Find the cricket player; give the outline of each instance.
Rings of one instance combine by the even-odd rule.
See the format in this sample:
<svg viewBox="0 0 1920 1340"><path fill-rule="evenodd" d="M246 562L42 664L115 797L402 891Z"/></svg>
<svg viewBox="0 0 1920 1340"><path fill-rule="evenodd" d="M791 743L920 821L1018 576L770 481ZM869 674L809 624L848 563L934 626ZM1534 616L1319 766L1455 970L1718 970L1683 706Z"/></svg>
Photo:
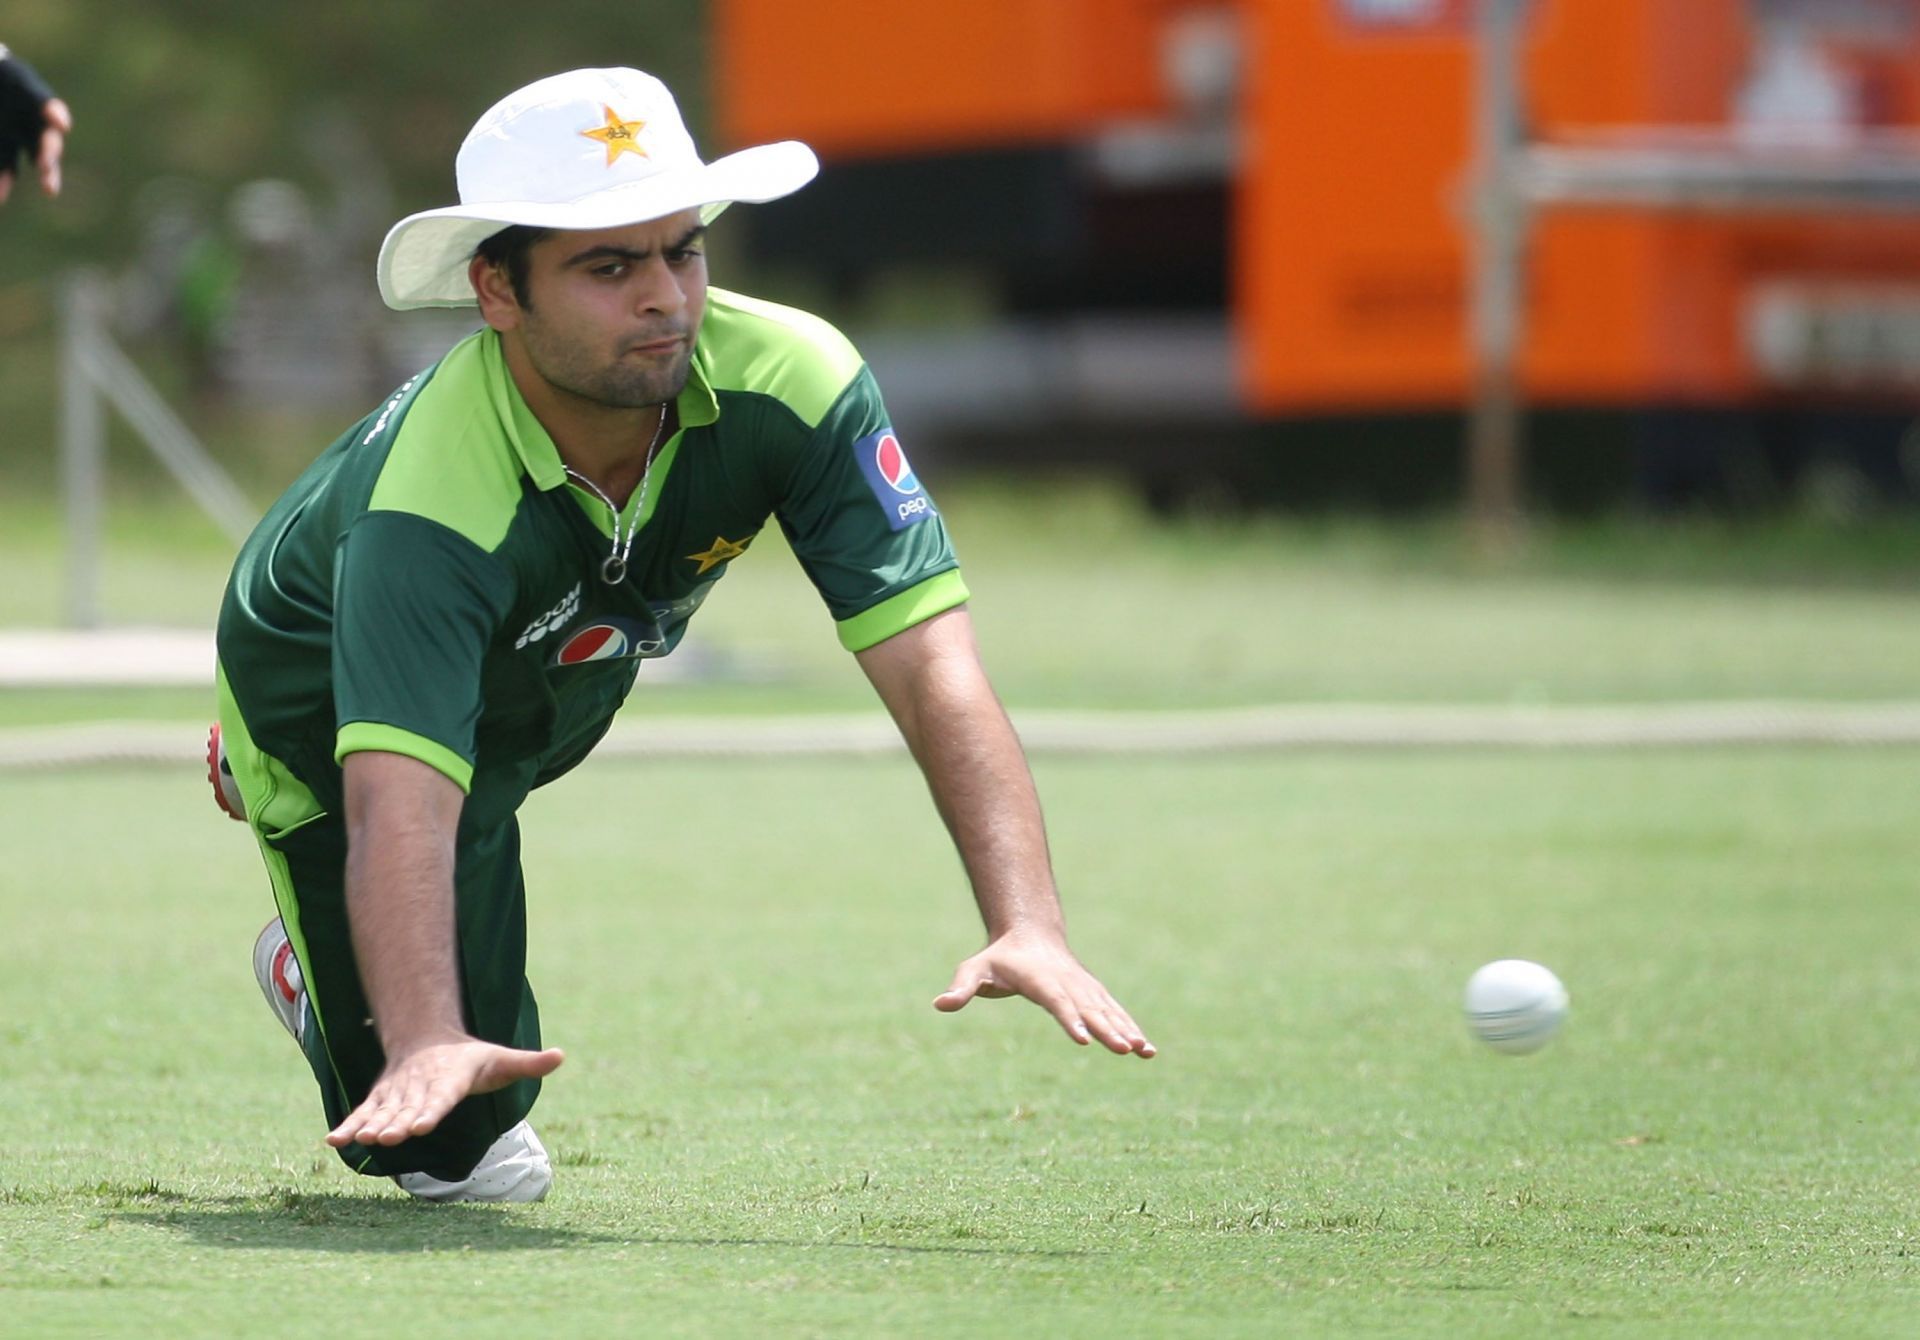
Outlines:
<svg viewBox="0 0 1920 1340"><path fill-rule="evenodd" d="M380 293L396 309L477 304L484 325L329 446L269 512L239 554L219 618L219 723L208 754L218 798L256 832L279 910L255 944L256 976L319 1081L333 1145L350 1166L431 1200L539 1200L552 1180L549 1158L525 1118L563 1053L543 1046L534 994L525 978L525 911L516 812L529 791L576 766L604 733L646 659L670 654L696 611L770 518L776 521L918 761L965 865L988 935L934 1004L957 1011L975 996L1023 995L1049 1011L1074 1041L1150 1058L1152 1043L1067 946L1034 789L1019 744L979 664L966 610L967 593L940 514L914 473L863 360L832 326L799 311L708 287L704 229L732 201L771 201L805 185L818 168L807 146L785 141L702 162L666 86L635 69L595 69L550 76L508 96L479 119L455 160L461 204L410 216L390 231L377 262Z"/></svg>

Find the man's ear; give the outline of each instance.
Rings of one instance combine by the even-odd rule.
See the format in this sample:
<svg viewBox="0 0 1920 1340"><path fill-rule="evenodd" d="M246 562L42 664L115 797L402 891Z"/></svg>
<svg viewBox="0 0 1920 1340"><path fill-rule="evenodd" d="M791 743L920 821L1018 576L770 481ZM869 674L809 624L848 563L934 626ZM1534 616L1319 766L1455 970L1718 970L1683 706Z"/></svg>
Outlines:
<svg viewBox="0 0 1920 1340"><path fill-rule="evenodd" d="M509 277L504 268L476 255L469 262L469 279L477 298L481 314L486 323L497 331L511 330L520 323L522 312Z"/></svg>

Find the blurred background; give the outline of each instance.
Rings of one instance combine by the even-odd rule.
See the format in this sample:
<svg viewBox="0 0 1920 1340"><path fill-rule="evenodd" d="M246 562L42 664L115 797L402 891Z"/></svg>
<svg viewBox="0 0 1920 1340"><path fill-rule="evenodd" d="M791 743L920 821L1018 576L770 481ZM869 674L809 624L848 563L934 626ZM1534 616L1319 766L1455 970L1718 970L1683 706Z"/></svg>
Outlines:
<svg viewBox="0 0 1920 1340"><path fill-rule="evenodd" d="M1718 576L1913 583L1920 445L1920 0L977 0L965 5L902 5L883 0L659 0L282 7L214 0L12 0L0 38L39 68L76 113L60 200L22 189L0 213L0 488L12 560L45 579L0 601L0 622L61 620L60 574L33 556L62 544L60 445L99 419L105 550L129 527L165 534L105 615L184 618L162 587L170 552L231 549L187 506L153 454L205 458L238 487L210 504L258 508L336 433L474 324L468 312L392 314L377 301L371 261L391 221L454 199L451 160L466 127L500 94L578 64L638 64L670 82L707 156L778 137L808 140L825 162L818 182L788 201L730 212L712 240L714 282L816 310L849 331L874 366L899 426L942 499L993 498L1009 535L1076 516L1107 532L1184 534L1188 549L1300 554L1360 550L1410 568L1493 562L1454 531L1468 508L1507 527L1499 561L1637 571L1658 555ZM64 338L62 312L83 273L97 285Z"/></svg>

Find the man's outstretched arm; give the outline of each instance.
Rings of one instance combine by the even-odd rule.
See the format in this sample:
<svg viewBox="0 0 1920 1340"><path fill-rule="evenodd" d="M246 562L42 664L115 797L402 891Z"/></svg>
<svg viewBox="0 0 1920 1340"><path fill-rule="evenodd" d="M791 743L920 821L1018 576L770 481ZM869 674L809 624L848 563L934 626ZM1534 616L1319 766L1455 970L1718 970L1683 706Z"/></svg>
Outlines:
<svg viewBox="0 0 1920 1340"><path fill-rule="evenodd" d="M454 884L455 837L464 796L455 782L421 761L398 754L367 750L347 755L343 765L348 835L347 908L356 963L386 1058L386 1067L366 1097L326 1138L336 1148L355 1142L390 1146L431 1131L462 1098L551 1073L564 1058L557 1048L534 1053L487 1043L468 1034L462 1017L455 937Z"/></svg>
<svg viewBox="0 0 1920 1340"><path fill-rule="evenodd" d="M1024 996L1049 1011L1076 1043L1097 1040L1115 1053L1152 1057L1156 1049L1107 989L1081 965L1068 947L1037 796L1019 741L980 664L969 616L963 606L937 615L857 654L861 665L895 720L923 773L968 874L989 938L985 949L962 962L950 987L933 1002L941 1011L959 1010L975 996Z"/></svg>

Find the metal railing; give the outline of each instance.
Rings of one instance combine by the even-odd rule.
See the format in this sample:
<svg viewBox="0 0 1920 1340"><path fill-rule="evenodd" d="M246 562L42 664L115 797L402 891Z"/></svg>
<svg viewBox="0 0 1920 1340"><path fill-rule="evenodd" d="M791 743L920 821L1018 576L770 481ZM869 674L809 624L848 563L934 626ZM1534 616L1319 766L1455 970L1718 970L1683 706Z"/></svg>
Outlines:
<svg viewBox="0 0 1920 1340"><path fill-rule="evenodd" d="M1520 38L1530 0L1483 0L1476 9L1474 101L1475 191L1471 244L1471 327L1474 405L1468 422L1468 509L1480 532L1497 544L1513 531L1521 511L1524 448L1517 363L1524 344L1525 258L1534 216L1543 209L1576 206L1700 212L1920 211L1920 133L1864 130L1832 142L1739 134L1714 128L1574 129L1559 131L1551 143L1525 140L1518 84Z"/></svg>
<svg viewBox="0 0 1920 1340"><path fill-rule="evenodd" d="M238 544L248 535L260 513L113 340L107 316L109 300L105 283L95 274L81 272L69 277L61 298L61 361L60 471L68 544L65 619L71 627L90 628L100 625L101 556L105 539L106 407L116 410L146 446L210 519Z"/></svg>

